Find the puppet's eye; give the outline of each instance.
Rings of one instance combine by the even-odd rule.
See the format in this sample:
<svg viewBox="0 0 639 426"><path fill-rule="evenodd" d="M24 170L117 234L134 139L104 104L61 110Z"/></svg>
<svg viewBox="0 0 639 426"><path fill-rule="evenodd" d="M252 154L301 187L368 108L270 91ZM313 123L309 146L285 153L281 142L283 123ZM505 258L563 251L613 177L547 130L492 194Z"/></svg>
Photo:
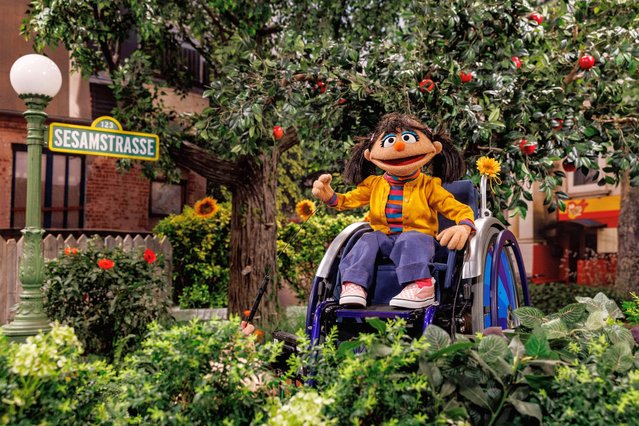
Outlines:
<svg viewBox="0 0 639 426"><path fill-rule="evenodd" d="M381 143L381 147L383 148L392 146L395 142L396 142L397 138L395 134L388 134L382 139Z"/></svg>
<svg viewBox="0 0 639 426"><path fill-rule="evenodd" d="M406 131L402 133L402 140L406 143L414 143L418 141L419 139L418 135L415 133L410 131Z"/></svg>

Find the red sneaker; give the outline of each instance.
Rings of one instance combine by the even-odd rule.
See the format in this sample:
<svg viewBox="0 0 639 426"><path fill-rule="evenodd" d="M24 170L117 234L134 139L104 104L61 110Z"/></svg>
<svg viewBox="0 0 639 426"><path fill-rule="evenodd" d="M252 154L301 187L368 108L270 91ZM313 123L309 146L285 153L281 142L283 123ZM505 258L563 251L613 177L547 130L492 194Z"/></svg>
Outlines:
<svg viewBox="0 0 639 426"><path fill-rule="evenodd" d="M418 280L407 285L398 295L391 299L389 303L390 306L413 309L427 307L434 303L435 299L435 289L434 285L435 281L432 277L424 280Z"/></svg>
<svg viewBox="0 0 639 426"><path fill-rule="evenodd" d="M367 293L365 289L361 286L350 282L343 283L340 297L339 302L340 305L354 305L364 307L366 307L366 303Z"/></svg>

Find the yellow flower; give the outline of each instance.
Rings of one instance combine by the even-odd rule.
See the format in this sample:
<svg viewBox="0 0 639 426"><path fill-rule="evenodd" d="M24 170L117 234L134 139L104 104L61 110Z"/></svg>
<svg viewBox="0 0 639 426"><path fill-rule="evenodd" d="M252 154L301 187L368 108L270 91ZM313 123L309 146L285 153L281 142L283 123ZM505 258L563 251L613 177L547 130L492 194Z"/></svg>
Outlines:
<svg viewBox="0 0 639 426"><path fill-rule="evenodd" d="M500 173L501 169L500 163L495 159L484 156L478 159L476 163L477 167L480 174L485 175L491 178L495 178Z"/></svg>
<svg viewBox="0 0 639 426"><path fill-rule="evenodd" d="M307 199L299 202L296 206L296 212L300 219L304 221L308 219L315 211L316 207L313 201Z"/></svg>
<svg viewBox="0 0 639 426"><path fill-rule="evenodd" d="M196 215L202 218L211 218L219 211L219 207L216 200L211 197L206 197L196 202L194 207L194 211Z"/></svg>
<svg viewBox="0 0 639 426"><path fill-rule="evenodd" d="M364 222L370 222L370 214L368 211L362 220Z"/></svg>

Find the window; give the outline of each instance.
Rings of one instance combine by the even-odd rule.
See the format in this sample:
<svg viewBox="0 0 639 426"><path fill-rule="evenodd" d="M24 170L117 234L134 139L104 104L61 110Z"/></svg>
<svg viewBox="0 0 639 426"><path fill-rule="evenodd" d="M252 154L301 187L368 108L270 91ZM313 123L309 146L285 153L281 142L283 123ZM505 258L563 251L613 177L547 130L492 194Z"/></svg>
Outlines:
<svg viewBox="0 0 639 426"><path fill-rule="evenodd" d="M180 214L186 201L186 180L178 184L173 184L157 181L151 182L149 214L150 214L150 226L154 226L162 218L171 214Z"/></svg>
<svg viewBox="0 0 639 426"><path fill-rule="evenodd" d="M603 186L599 186L594 178L596 172L591 169L587 175L583 173L579 168L573 172L566 172L567 191L568 195L575 197L586 196L591 196L608 194L611 192L609 187ZM598 163L600 168L605 167L605 160L599 159ZM601 172L599 177L601 178Z"/></svg>
<svg viewBox="0 0 639 426"><path fill-rule="evenodd" d="M85 157L79 156L54 153L44 149L42 155L41 182L43 228L47 229L66 228L79 228L83 227L84 212ZM27 180L27 145L15 144L13 148L13 173L10 226L14 228L23 228L25 224Z"/></svg>

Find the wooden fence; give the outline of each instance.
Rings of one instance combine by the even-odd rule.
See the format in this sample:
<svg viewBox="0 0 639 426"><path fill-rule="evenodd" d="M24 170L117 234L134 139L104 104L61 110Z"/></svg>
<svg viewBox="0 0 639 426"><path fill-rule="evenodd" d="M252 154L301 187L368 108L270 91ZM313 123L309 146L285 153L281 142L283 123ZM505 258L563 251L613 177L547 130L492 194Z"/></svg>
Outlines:
<svg viewBox="0 0 639 426"><path fill-rule="evenodd" d="M62 235L56 235L48 234L43 240L43 253L46 261L55 259L63 252L66 247L74 247L81 250L86 248L90 239L96 247L103 248L121 247L125 250L130 250L136 248L148 248L157 253L163 253L165 260L164 273L169 284L171 283L172 269L172 248L167 238L148 235L146 237L126 235L124 238L120 236L94 237L90 238L84 234L77 238L70 236L65 239ZM19 278L19 261L22 256L23 238L6 240L0 237L0 324L8 323L13 317L12 307L18 303L21 288Z"/></svg>

